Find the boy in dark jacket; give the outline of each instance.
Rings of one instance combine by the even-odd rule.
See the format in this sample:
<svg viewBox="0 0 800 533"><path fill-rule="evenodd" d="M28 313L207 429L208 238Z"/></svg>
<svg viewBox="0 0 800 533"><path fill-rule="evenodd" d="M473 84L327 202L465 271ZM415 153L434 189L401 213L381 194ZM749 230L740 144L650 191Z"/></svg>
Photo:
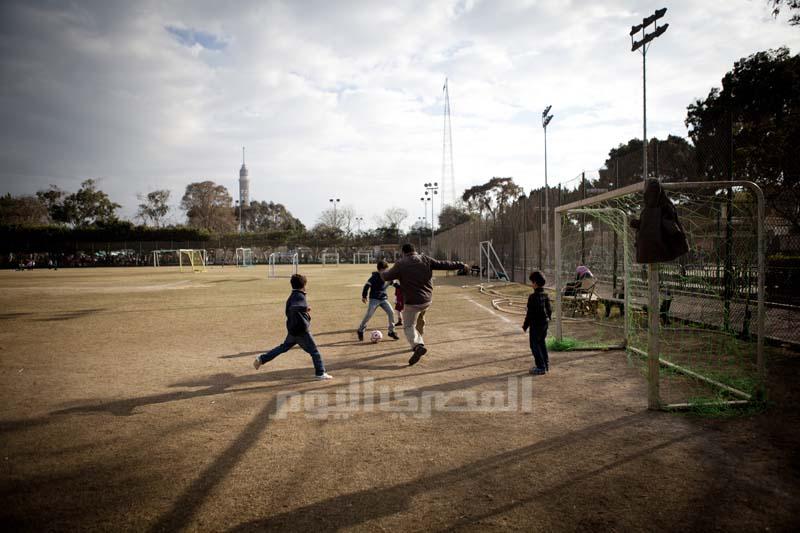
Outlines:
<svg viewBox="0 0 800 533"><path fill-rule="evenodd" d="M527 311L522 330L527 331L530 327L530 346L534 359L535 365L529 372L534 375L542 375L549 371L549 358L545 342L549 321L551 317L551 308L549 298L544 291L545 279L541 272L535 270L529 277L534 289L527 300Z"/></svg>
<svg viewBox="0 0 800 533"><path fill-rule="evenodd" d="M394 315L391 306L388 302L388 298L386 290L390 284L384 281L380 274L388 268L388 264L381 259L377 264L377 271L373 272L371 276L363 288L362 293L362 303L367 303L367 296L369 293L369 301L366 313L357 331L359 341L363 341L364 337L364 332L369 321L378 307L382 308L386 313L388 317L388 336L396 340L400 338L395 332Z"/></svg>
<svg viewBox="0 0 800 533"><path fill-rule="evenodd" d="M286 303L285 311L286 317L287 336L283 343L264 354L259 355L253 362L253 366L257 370L263 365L297 345L311 355L315 370L315 376L317 380L328 380L333 378L326 373L322 357L310 332L310 324L311 320L310 313L311 309L307 304L305 288L307 280L303 275L295 274L289 279L293 290Z"/></svg>

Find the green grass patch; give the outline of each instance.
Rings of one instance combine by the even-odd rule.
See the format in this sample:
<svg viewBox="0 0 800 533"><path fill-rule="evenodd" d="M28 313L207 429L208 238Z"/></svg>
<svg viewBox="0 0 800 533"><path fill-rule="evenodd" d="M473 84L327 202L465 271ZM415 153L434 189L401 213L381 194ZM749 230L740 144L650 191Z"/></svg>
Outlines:
<svg viewBox="0 0 800 533"><path fill-rule="evenodd" d="M567 351L590 350L596 350L613 349L618 347L618 344L613 344L598 342L589 342L583 341L570 337L563 337L560 341L553 336L546 341L548 351L560 352Z"/></svg>

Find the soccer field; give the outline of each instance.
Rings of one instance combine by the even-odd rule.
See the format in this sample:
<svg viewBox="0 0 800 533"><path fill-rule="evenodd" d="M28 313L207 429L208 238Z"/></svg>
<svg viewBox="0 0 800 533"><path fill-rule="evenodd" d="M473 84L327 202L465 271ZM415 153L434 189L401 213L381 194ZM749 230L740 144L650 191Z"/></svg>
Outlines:
<svg viewBox="0 0 800 533"><path fill-rule="evenodd" d="M438 276L424 335L430 352L415 367L406 366L411 352L406 342L387 339L385 315L378 309L368 328L385 332L381 343L357 342L355 331L362 316L361 288L372 270L371 265L303 266L314 333L333 381L315 382L310 357L296 348L255 371L252 358L284 340L284 303L290 291L288 279L267 279L264 265L250 268L212 267L205 273L180 273L173 267L0 272L0 429L2 436L2 522L5 530L148 530L159 531L300 530L624 530L793 529L800 490L796 466L798 416L796 407L719 421L646 410L646 382L619 351L551 353L551 374L529 377L531 358L520 317L493 310L489 298L464 285L475 278Z"/></svg>

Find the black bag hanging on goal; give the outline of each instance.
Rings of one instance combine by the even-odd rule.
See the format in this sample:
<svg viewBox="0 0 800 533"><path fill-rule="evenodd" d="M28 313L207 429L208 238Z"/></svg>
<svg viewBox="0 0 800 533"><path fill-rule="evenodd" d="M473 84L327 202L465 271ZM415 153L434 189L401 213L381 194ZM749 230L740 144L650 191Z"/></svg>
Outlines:
<svg viewBox="0 0 800 533"><path fill-rule="evenodd" d="M644 191L644 204L639 219L631 219L630 226L638 230L635 243L637 263L645 263L668 262L688 252L689 248L684 230L677 216L677 212L674 206L667 196L659 181L655 179L647 179Z"/></svg>

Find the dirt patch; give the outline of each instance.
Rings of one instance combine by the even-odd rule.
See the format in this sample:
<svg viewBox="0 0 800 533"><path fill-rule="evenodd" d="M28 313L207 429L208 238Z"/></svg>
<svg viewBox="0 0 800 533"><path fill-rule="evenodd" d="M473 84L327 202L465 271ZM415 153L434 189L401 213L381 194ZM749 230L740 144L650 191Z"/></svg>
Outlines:
<svg viewBox="0 0 800 533"><path fill-rule="evenodd" d="M309 356L295 349L256 371L250 366L254 355L279 343L284 336L283 303L289 291L287 279L266 279L265 267L244 270L213 268L203 274L179 274L176 269L102 269L28 273L0 272L0 431L2 435L2 524L16 530L456 530L795 530L800 493L797 385L800 364L790 351L770 363L770 404L764 413L718 420L647 411L645 379L620 351L552 354L552 373L535 379L526 374L532 359L517 316L500 317L488 298L460 285L461 277L438 278L434 304L427 316L426 343L431 350L416 367L407 367L409 351L404 341L357 342L354 331L364 311L359 290L372 270L371 266L305 267L315 334L334 382L315 382ZM469 407L476 398L506 398L511 386L532 391L530 409L480 411ZM186 282L204 289L68 293L47 288L76 285L138 287ZM275 415L298 392L302 408ZM23 278L25 285L37 288L36 297L10 289ZM385 329L385 319L379 310L369 327ZM432 401L430 413L419 407Z"/></svg>

